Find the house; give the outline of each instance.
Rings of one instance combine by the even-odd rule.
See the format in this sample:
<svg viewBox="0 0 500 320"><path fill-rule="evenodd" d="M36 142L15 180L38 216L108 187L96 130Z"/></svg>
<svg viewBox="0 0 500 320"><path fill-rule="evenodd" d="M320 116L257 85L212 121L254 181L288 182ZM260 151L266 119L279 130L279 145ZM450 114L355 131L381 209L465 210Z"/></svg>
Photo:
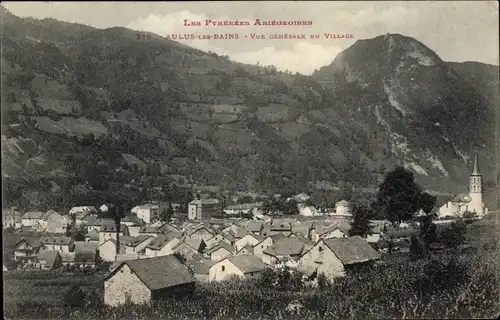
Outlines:
<svg viewBox="0 0 500 320"><path fill-rule="evenodd" d="M76 241L75 241L74 244L74 248L73 252L97 252L99 246L97 242Z"/></svg>
<svg viewBox="0 0 500 320"><path fill-rule="evenodd" d="M240 238L236 240L235 244L236 248L236 251L239 251L248 244L252 246L252 247L258 244L263 238L260 236L253 234L247 233L247 234Z"/></svg>
<svg viewBox="0 0 500 320"><path fill-rule="evenodd" d="M133 214L130 214L121 219L120 223L124 224L129 227L132 226L137 225L141 226L145 224L145 222L140 218Z"/></svg>
<svg viewBox="0 0 500 320"><path fill-rule="evenodd" d="M100 258L105 261L115 261L117 254L126 254L126 245L130 242L131 236L120 236L119 241L119 250L117 253L117 243L115 238L109 238L105 241L99 245L98 249Z"/></svg>
<svg viewBox="0 0 500 320"><path fill-rule="evenodd" d="M61 253L61 264L64 266L74 266L80 268L95 268L95 263L97 256L97 252L93 251L82 251L78 252Z"/></svg>
<svg viewBox="0 0 500 320"><path fill-rule="evenodd" d="M148 223L148 224L160 219L161 209L159 205L155 204L144 204L135 207L131 209L131 212L135 214L138 218L142 220L146 223Z"/></svg>
<svg viewBox="0 0 500 320"><path fill-rule="evenodd" d="M79 207L74 207L69 211L69 215L70 217L74 217L75 221L75 225L80 225L84 223L84 219L88 216L91 215L96 216L98 212L96 208L93 206L81 206Z"/></svg>
<svg viewBox="0 0 500 320"><path fill-rule="evenodd" d="M293 222L289 220L285 219L275 219L272 223L270 229L270 235L277 234L282 234L286 236L288 236L292 233L292 229L291 225Z"/></svg>
<svg viewBox="0 0 500 320"><path fill-rule="evenodd" d="M305 237L309 238L311 234L311 231L316 223L313 221L305 221L301 223L296 222L292 224L291 227L292 234L299 234Z"/></svg>
<svg viewBox="0 0 500 320"><path fill-rule="evenodd" d="M292 260L297 261L303 253L305 245L302 241L295 237L289 237L277 241L271 246L264 250L261 258L263 262L269 265L273 265L283 261L284 260Z"/></svg>
<svg viewBox="0 0 500 320"><path fill-rule="evenodd" d="M109 306L116 306L127 303L138 304L148 304L153 301L169 295L180 296L193 294L196 280L187 267L180 262L174 255L165 256L143 259L125 261L106 277L104 281L104 303Z"/></svg>
<svg viewBox="0 0 500 320"><path fill-rule="evenodd" d="M58 251L61 253L65 253L72 252L74 248L74 241L72 238L63 236L45 236L40 239L40 240L43 245L43 249L46 250L51 250Z"/></svg>
<svg viewBox="0 0 500 320"><path fill-rule="evenodd" d="M257 244L253 247L253 253L257 258L262 259L263 252L268 248L272 246L273 244L279 240L284 239L287 237L282 234L276 234L278 235L269 236L265 237Z"/></svg>
<svg viewBox="0 0 500 320"><path fill-rule="evenodd" d="M263 202L258 202L254 203L250 203L238 204L228 206L223 210L224 212L225 213L229 215L233 215L241 213L246 214L251 214L256 213L262 208L263 204Z"/></svg>
<svg viewBox="0 0 500 320"><path fill-rule="evenodd" d="M447 217L455 218L459 217L463 217L466 212L472 213L481 218L489 212L483 201L482 192L482 175L480 172L478 164L478 156L476 155L474 160L474 164L472 172L469 177L469 192L460 194L455 197L439 208L438 217L442 218Z"/></svg>
<svg viewBox="0 0 500 320"><path fill-rule="evenodd" d="M246 228L250 233L258 235L261 235L261 232L263 228L263 223L258 221L250 221L246 226Z"/></svg>
<svg viewBox="0 0 500 320"><path fill-rule="evenodd" d="M87 215L87 216L82 219L84 220L82 220L85 227L87 233L89 233L93 230L97 230L99 233L100 228L102 225L102 220L96 216L92 215Z"/></svg>
<svg viewBox="0 0 500 320"><path fill-rule="evenodd" d="M299 214L303 216L311 217L316 216L321 216L323 215L318 209L313 206L304 206L306 207L301 207L299 210Z"/></svg>
<svg viewBox="0 0 500 320"><path fill-rule="evenodd" d="M189 233L188 237L192 239L197 239L205 241L205 242L216 235L217 233L209 228L203 225Z"/></svg>
<svg viewBox="0 0 500 320"><path fill-rule="evenodd" d="M191 201L188 205L188 220L194 220L211 219L215 214L219 214L221 211L221 205L217 199L200 199Z"/></svg>
<svg viewBox="0 0 500 320"><path fill-rule="evenodd" d="M156 237L154 237L152 241L145 247L145 255L149 257L154 257L166 255L170 255L174 253L174 248L182 241L173 234L163 234Z"/></svg>
<svg viewBox="0 0 500 320"><path fill-rule="evenodd" d="M237 255L249 255L249 254L253 255L253 247L249 244L247 244L247 245L240 249L236 254Z"/></svg>
<svg viewBox="0 0 500 320"><path fill-rule="evenodd" d="M183 242L178 243L173 249L174 253L179 254L185 258L186 260L193 261L193 260L200 261L204 259L202 255L194 248L185 242L181 241Z"/></svg>
<svg viewBox="0 0 500 320"><path fill-rule="evenodd" d="M231 256L235 254L235 250L234 247L229 244L225 242L221 241L219 244L212 248L205 251L205 255L211 259L209 260L218 261L219 261L227 257Z"/></svg>
<svg viewBox="0 0 500 320"><path fill-rule="evenodd" d="M252 255L241 255L239 256L234 256L226 258L216 263L210 267L209 272L209 281L222 281L231 279L232 277L249 278L259 278L264 270L266 269L266 265L259 259Z"/></svg>
<svg viewBox="0 0 500 320"><path fill-rule="evenodd" d="M159 235L163 234L163 230L162 232L158 227L148 226L147 225L145 226L140 227L138 235L149 235L155 237L159 236Z"/></svg>
<svg viewBox="0 0 500 320"><path fill-rule="evenodd" d="M322 239L312 248L301 256L298 264L297 269L306 274L311 274L315 272L322 273L329 278L344 276L346 270L371 263L381 258L380 254L371 247L365 240L358 236L352 237L338 238Z"/></svg>
<svg viewBox="0 0 500 320"><path fill-rule="evenodd" d="M193 274L196 280L204 283L209 282L209 275L210 267L214 265L218 261L207 260L204 260L200 261L187 261L186 264Z"/></svg>
<svg viewBox="0 0 500 320"><path fill-rule="evenodd" d="M287 201L294 200L299 204L305 203L306 202L309 200L310 200L310 196L304 193L301 193L287 199Z"/></svg>
<svg viewBox="0 0 500 320"><path fill-rule="evenodd" d="M80 206L78 207L74 207L69 211L69 215L74 215L80 213L94 214L95 216L98 212L98 210L93 206ZM79 215L83 217L83 214L81 214Z"/></svg>
<svg viewBox="0 0 500 320"><path fill-rule="evenodd" d="M85 234L85 241L90 242L95 242L99 243L99 237L100 233L98 229L92 229L91 231Z"/></svg>
<svg viewBox="0 0 500 320"><path fill-rule="evenodd" d="M56 234L64 234L66 231L70 222L68 216L64 216L53 210L49 210L43 215L45 228L44 229L46 232Z"/></svg>
<svg viewBox="0 0 500 320"><path fill-rule="evenodd" d="M37 258L38 262L36 265L37 270L38 269L45 270L52 270L58 268L61 264L61 255L60 257L59 251L49 250L47 251L41 251L37 254Z"/></svg>
<svg viewBox="0 0 500 320"><path fill-rule="evenodd" d="M14 260L18 261L17 260L28 257L34 257L39 252L43 245L37 237L24 237L14 245Z"/></svg>
<svg viewBox="0 0 500 320"><path fill-rule="evenodd" d="M220 234L216 234L216 235L209 239L205 242L206 246L206 249L209 249L215 246L220 242L222 241L227 243L231 245L235 242L231 242L231 240L227 239L226 235Z"/></svg>
<svg viewBox="0 0 500 320"><path fill-rule="evenodd" d="M20 229L22 225L22 215L20 211L18 211L14 208L11 208L7 210L2 212L3 228L5 229L9 228Z"/></svg>
<svg viewBox="0 0 500 320"><path fill-rule="evenodd" d="M37 229L39 224L39 220L41 220L44 213L39 211L29 211L31 212L26 212L22 217L21 221L21 225L25 227L32 227L33 229Z"/></svg>
<svg viewBox="0 0 500 320"><path fill-rule="evenodd" d="M311 240L315 243L321 239L338 238L346 237L348 235L347 234L341 231L339 227L335 224L330 226L326 226L319 224L314 226L311 232Z"/></svg>
<svg viewBox="0 0 500 320"><path fill-rule="evenodd" d="M350 212L350 204L346 200L342 200L338 202L337 201L335 208L335 212L330 215L332 215L350 218L352 215Z"/></svg>
<svg viewBox="0 0 500 320"><path fill-rule="evenodd" d="M101 244L108 240L109 239L114 239L116 242L117 234L117 228L113 221L113 223L107 223L103 222L103 224L100 228L99 237L99 243ZM120 224L119 235L120 237L125 236L129 236L128 228L125 224Z"/></svg>
<svg viewBox="0 0 500 320"><path fill-rule="evenodd" d="M141 252L145 250L145 248L156 238L150 235L140 235L133 237L131 235L130 241L127 243L125 253L128 254L136 254Z"/></svg>

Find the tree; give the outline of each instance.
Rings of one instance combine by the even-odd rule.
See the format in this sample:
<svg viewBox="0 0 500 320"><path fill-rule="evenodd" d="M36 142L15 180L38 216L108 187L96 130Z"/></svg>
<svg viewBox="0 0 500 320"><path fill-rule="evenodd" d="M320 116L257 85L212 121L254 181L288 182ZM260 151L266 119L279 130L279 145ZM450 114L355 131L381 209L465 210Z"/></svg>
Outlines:
<svg viewBox="0 0 500 320"><path fill-rule="evenodd" d="M286 215L294 215L299 214L299 211L297 202L293 199L292 199L288 201L283 200L279 200L283 203L281 205L282 207L282 212Z"/></svg>
<svg viewBox="0 0 500 320"><path fill-rule="evenodd" d="M446 247L457 249L465 240L465 236L467 227L467 223L462 219L459 219L451 223L449 227L441 232L441 240Z"/></svg>
<svg viewBox="0 0 500 320"><path fill-rule="evenodd" d="M350 210L353 216L353 220L351 224L351 228L349 231L349 235L352 236L359 235L357 236L365 237L371 230L369 219L370 213L370 209L366 206L362 204L353 203Z"/></svg>
<svg viewBox="0 0 500 320"><path fill-rule="evenodd" d="M106 212L106 216L110 218L115 222L116 234L116 253L118 254L120 251L120 240L119 235L121 227L121 221L125 216L125 211L122 205L117 205L114 203L107 203L106 206L108 207L108 211Z"/></svg>
<svg viewBox="0 0 500 320"><path fill-rule="evenodd" d="M421 209L427 214L429 214L433 209L437 199L436 197L432 195L427 192L422 192L419 197L419 204Z"/></svg>
<svg viewBox="0 0 500 320"><path fill-rule="evenodd" d="M77 307L82 306L86 299L86 295L84 291L77 285L73 285L68 291L65 296L64 299L64 303L68 306L73 307Z"/></svg>
<svg viewBox="0 0 500 320"><path fill-rule="evenodd" d="M436 215L430 214L429 214L420 218L420 226L419 235L422 240L423 240L425 249L429 251L431 244L435 242L437 238L436 227L436 225L432 222L435 216Z"/></svg>
<svg viewBox="0 0 500 320"><path fill-rule="evenodd" d="M422 199L429 202L428 196L422 196L422 193L418 185L416 184L414 176L412 172L402 167L397 167L386 175L385 179L380 185L374 205L375 210L379 213L384 213L389 221L398 223L412 219L414 216L422 206Z"/></svg>
<svg viewBox="0 0 500 320"><path fill-rule="evenodd" d="M422 256L422 248L420 242L418 238L415 234L412 234L410 240L410 247L409 249L410 253L410 257L412 260L421 258Z"/></svg>

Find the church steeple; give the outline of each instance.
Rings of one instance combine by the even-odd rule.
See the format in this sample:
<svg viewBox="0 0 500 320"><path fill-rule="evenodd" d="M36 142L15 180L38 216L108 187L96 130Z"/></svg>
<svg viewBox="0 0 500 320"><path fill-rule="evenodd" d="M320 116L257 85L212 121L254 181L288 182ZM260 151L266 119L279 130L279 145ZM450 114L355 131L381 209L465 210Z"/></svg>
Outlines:
<svg viewBox="0 0 500 320"><path fill-rule="evenodd" d="M477 176L481 175L479 170L478 163L478 156L476 153L474 161L474 165L473 170L471 175Z"/></svg>

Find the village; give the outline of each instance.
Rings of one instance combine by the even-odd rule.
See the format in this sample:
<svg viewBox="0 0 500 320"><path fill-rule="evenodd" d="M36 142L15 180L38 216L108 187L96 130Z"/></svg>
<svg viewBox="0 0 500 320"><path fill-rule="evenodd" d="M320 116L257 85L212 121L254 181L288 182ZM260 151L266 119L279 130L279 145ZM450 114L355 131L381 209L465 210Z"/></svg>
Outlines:
<svg viewBox="0 0 500 320"><path fill-rule="evenodd" d="M161 292L190 292L196 282L217 282L236 278L249 279L260 277L266 269L282 269L297 270L309 278L320 273L330 279L341 277L348 271L367 265L377 264L388 248L380 243L389 241L395 244L391 250L408 251L409 238L418 227L418 222L395 225L386 220L370 220L370 229L364 236L350 235L352 216L350 203L344 200L337 202L334 208L319 210L313 205L309 195L302 193L281 200L296 205L299 214L288 216L264 214L264 202L232 204L223 208L220 200L199 197L188 204L186 212L181 212L179 204L147 203L132 208L119 222L106 217L109 205L73 207L66 215L52 210L45 212L26 212L23 216L12 210L3 214L4 230L13 233L10 256L4 260L3 270L38 270L42 272L61 268L65 270L91 270L104 267L107 273L104 286L104 304L114 306L128 302L141 303L150 301ZM473 208L474 215L481 219L487 212L482 201L480 175L476 160L470 179L469 195L460 195L440 208L436 223L451 221L450 208L455 208L455 217L470 213L470 205L477 205L481 211L477 214L477 208ZM169 209L174 211L166 222L163 213ZM276 201L281 195L273 195ZM80 231L71 233L69 229Z"/></svg>

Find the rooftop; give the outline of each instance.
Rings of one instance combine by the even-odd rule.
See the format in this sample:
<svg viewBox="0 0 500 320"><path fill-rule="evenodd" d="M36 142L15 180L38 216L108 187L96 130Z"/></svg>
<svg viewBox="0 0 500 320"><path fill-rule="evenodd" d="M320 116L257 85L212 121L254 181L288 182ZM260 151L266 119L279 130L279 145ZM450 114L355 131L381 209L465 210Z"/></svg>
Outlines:
<svg viewBox="0 0 500 320"><path fill-rule="evenodd" d="M369 245L367 241L358 236L354 236L352 237L324 239L323 241L335 254L342 262L345 265L360 263L380 259L380 254L376 251Z"/></svg>
<svg viewBox="0 0 500 320"><path fill-rule="evenodd" d="M164 256L144 259L131 260L122 262L122 265L114 270L106 279L106 280L111 277L126 264L141 280L150 290L154 290L166 288L189 283L193 283L195 279L185 265L184 265L173 255Z"/></svg>
<svg viewBox="0 0 500 320"><path fill-rule="evenodd" d="M244 274L258 272L263 271L266 267L266 265L259 259L253 255L243 255L239 256L233 256L226 259L228 260L241 270ZM223 261L226 260L225 258Z"/></svg>

